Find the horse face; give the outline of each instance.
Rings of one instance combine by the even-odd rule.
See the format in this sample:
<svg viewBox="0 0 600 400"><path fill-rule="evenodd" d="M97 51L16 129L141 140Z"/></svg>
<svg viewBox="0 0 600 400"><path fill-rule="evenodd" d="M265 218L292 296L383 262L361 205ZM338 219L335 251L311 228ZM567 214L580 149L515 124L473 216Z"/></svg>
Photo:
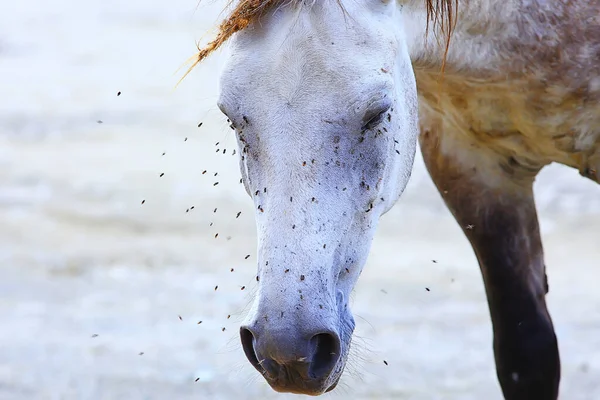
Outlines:
<svg viewBox="0 0 600 400"><path fill-rule="evenodd" d="M246 190L254 201L258 239L258 291L252 308L241 330L242 345L249 360L276 391L317 395L334 388L345 366L355 322L348 306L349 296L365 262L379 218L395 203L408 181L413 162L417 133L417 102L415 81L402 30L398 26L399 17L395 1L363 1L346 3L344 10L336 1L315 2L309 6L302 2L274 9L233 39L231 56L222 76L219 106L235 126L241 158L240 164Z"/></svg>

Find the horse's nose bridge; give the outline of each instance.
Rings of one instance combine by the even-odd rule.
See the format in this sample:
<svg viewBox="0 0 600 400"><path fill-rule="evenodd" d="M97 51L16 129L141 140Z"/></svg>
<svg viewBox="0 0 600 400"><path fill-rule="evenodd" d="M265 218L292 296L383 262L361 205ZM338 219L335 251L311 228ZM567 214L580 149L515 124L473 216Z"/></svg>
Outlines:
<svg viewBox="0 0 600 400"><path fill-rule="evenodd" d="M252 317L248 322L247 326L257 338L262 336L287 335L291 338L302 337L308 339L315 334L327 331L337 331L337 321L339 321L337 309L329 299L329 293L323 293L318 290L312 290L318 285L315 281L313 288L309 287L310 280L308 276L302 281L304 275L300 275L300 285L289 286L285 289L281 290L282 279L268 282L267 278L261 285L269 284L272 290L262 290L259 294L258 303Z"/></svg>
<svg viewBox="0 0 600 400"><path fill-rule="evenodd" d="M294 337L299 336L313 335L322 331L329 331L336 330L337 312L336 308L327 304L323 301L319 301L317 295L307 295L306 298L300 299L301 294L299 292L297 301L278 304L269 304L266 306L259 307L253 318L247 326L251 329L256 336L269 335L282 335L286 334Z"/></svg>

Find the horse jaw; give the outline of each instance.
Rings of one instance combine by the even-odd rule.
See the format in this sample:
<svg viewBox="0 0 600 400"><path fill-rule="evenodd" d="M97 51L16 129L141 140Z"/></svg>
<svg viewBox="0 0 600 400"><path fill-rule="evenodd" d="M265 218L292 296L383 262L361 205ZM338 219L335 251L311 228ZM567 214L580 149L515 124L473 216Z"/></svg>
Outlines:
<svg viewBox="0 0 600 400"><path fill-rule="evenodd" d="M418 131L416 85L395 2L367 1L346 3L344 12L336 2L316 2L310 6L300 2L265 13L261 20L233 38L231 57L222 76L219 106L236 128L242 174L247 191L254 200L258 238L258 289L255 301L242 329L244 349L249 359L275 390L309 394L323 393L337 384L347 359L354 323L348 304L348 299L366 260L379 218L396 202L407 184L412 167ZM330 358L322 356L324 345L313 345L318 335L329 335Z"/></svg>

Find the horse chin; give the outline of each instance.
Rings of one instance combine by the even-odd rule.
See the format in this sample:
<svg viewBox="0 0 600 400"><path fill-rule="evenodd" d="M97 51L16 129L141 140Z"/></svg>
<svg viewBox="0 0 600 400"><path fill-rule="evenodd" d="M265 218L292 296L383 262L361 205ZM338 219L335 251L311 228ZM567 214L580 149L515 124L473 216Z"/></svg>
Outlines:
<svg viewBox="0 0 600 400"><path fill-rule="evenodd" d="M329 386L304 384L297 385L291 386L288 384L283 384L283 386L280 382L270 381L267 379L268 383L273 390L279 393L286 393L303 395L316 396L314 397L333 391L337 386L341 377L341 374Z"/></svg>

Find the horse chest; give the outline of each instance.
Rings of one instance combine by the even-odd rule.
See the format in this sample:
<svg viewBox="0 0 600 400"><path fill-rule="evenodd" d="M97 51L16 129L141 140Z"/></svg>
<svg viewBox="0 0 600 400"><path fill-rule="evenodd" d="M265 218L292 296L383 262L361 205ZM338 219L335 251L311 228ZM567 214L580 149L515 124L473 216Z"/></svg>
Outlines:
<svg viewBox="0 0 600 400"><path fill-rule="evenodd" d="M579 93L557 86L545 86L529 80L499 81L494 82L451 75L445 75L442 82L437 75L417 70L416 75L420 107L420 118L422 127L442 125L445 134L455 134L493 150L504 156L518 158L521 163L534 169L553 162L559 162L579 169L581 174L598 182L600 166L600 106Z"/></svg>

